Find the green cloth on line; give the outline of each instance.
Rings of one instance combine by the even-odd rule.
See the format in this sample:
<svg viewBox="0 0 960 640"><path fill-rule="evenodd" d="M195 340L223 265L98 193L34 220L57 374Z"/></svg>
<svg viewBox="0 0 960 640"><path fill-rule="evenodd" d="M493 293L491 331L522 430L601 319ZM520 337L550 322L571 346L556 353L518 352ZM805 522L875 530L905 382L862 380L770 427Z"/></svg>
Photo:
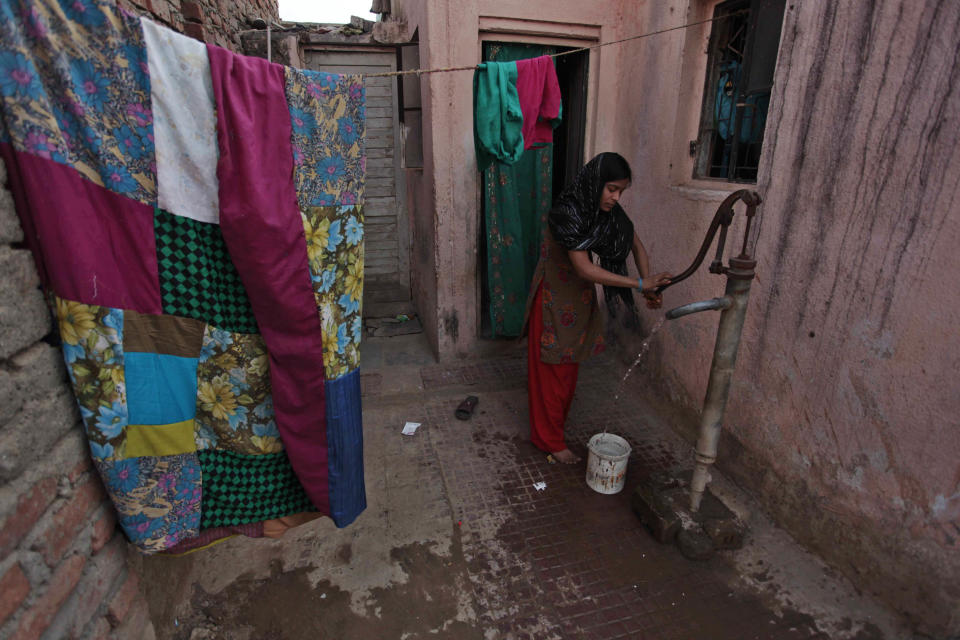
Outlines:
<svg viewBox="0 0 960 640"><path fill-rule="evenodd" d="M552 201L553 169L553 143L524 151L521 132L517 159L514 163L493 162L483 166L483 201L486 237L487 289L492 337L515 337L522 333L526 299L538 260L542 232ZM498 43L489 45L487 52L488 64L516 65L512 61L557 53L556 48L537 45ZM522 124L522 118L517 122L518 132Z"/></svg>
<svg viewBox="0 0 960 640"><path fill-rule="evenodd" d="M516 62L486 62L480 64L474 75L474 133L476 150L479 168L484 169L494 161L512 164L518 160L524 151L524 141L522 131L523 119L517 87L517 71Z"/></svg>

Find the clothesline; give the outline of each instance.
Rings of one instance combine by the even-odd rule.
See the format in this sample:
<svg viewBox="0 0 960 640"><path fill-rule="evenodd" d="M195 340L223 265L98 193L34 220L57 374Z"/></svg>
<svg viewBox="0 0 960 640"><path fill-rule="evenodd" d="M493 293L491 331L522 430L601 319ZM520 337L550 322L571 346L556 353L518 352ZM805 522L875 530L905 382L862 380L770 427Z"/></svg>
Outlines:
<svg viewBox="0 0 960 640"><path fill-rule="evenodd" d="M633 40L640 39L709 23L749 12L745 9L720 16L665 29L632 36L616 40L554 54L547 56L553 58L586 51ZM475 64L462 66L430 69L420 69L370 74L358 74L365 78L402 76L414 74L418 76L425 74L459 71L476 70L479 66Z"/></svg>

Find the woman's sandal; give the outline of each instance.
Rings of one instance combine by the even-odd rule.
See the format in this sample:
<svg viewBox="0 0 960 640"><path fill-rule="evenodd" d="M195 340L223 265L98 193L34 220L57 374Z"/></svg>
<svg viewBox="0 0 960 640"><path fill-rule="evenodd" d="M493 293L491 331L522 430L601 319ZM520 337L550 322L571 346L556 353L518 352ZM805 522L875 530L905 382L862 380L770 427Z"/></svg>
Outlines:
<svg viewBox="0 0 960 640"><path fill-rule="evenodd" d="M456 418L463 420L468 420L470 419L479 400L479 398L475 396L467 396L459 405L456 410L455 413Z"/></svg>

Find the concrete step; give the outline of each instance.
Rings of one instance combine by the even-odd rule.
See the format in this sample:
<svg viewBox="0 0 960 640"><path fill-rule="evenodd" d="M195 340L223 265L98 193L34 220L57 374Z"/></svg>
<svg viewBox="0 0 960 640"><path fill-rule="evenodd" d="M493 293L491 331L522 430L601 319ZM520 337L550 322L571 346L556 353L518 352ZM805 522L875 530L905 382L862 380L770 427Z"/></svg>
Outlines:
<svg viewBox="0 0 960 640"><path fill-rule="evenodd" d="M395 281L380 281L374 280L365 283L363 298L363 317L371 318L394 317L401 314L405 314L412 317L416 311L411 299L409 287Z"/></svg>

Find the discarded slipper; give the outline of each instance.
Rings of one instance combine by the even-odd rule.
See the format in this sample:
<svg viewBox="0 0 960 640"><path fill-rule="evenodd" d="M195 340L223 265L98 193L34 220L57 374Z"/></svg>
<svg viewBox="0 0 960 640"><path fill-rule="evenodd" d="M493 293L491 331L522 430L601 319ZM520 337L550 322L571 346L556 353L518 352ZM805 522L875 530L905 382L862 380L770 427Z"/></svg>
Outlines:
<svg viewBox="0 0 960 640"><path fill-rule="evenodd" d="M475 396L467 396L459 405L456 410L455 413L456 418L463 420L468 420L470 419L479 400L479 398Z"/></svg>

